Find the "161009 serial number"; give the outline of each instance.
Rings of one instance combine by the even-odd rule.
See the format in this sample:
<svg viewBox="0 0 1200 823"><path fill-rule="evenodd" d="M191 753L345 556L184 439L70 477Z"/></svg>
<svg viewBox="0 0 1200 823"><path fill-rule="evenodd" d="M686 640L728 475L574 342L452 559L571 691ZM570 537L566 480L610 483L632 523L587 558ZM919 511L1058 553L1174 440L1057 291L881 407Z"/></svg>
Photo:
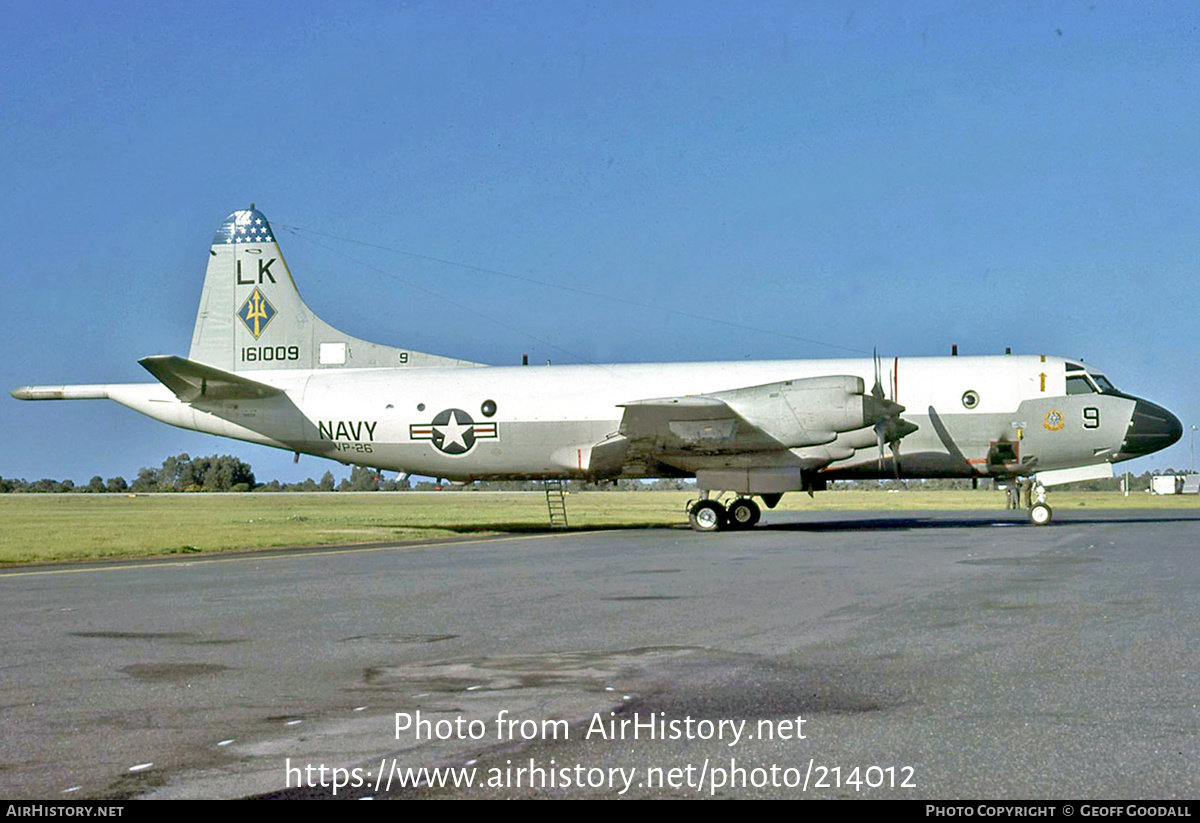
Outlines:
<svg viewBox="0 0 1200 823"><path fill-rule="evenodd" d="M299 361L299 346L258 346L242 347L241 352L241 360L245 362L276 361Z"/></svg>

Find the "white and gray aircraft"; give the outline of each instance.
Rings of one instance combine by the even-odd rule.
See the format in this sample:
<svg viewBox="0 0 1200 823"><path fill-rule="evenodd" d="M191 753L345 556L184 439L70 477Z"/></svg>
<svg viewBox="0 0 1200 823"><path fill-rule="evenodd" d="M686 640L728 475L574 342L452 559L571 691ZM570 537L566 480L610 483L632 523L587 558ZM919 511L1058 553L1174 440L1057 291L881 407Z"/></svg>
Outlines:
<svg viewBox="0 0 1200 823"><path fill-rule="evenodd" d="M761 514L756 498L773 508L784 492L821 490L838 478L1031 478L1039 493L1029 501L1032 523L1050 523L1045 486L1113 476L1112 464L1166 448L1182 436L1181 422L1164 408L1117 390L1104 375L1079 362L1046 355L648 364L495 367L367 342L342 333L319 319L302 301L267 218L252 206L229 215L214 235L189 356L150 356L140 361L158 383L22 387L11 392L19 400L109 399L171 425L354 464L467 482L480 479L604 479L695 476L701 495L687 509L692 528L703 531L754 526Z"/></svg>

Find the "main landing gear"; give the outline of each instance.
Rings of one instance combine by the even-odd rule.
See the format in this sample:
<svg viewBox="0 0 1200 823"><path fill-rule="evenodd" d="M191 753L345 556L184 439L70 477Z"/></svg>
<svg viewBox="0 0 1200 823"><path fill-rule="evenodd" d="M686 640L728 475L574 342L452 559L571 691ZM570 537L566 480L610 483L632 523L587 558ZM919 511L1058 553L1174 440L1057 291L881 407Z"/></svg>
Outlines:
<svg viewBox="0 0 1200 823"><path fill-rule="evenodd" d="M689 523L693 530L704 532L713 532L721 530L740 530L752 528L761 519L761 507L749 496L739 496L727 504L722 504L719 500L706 497L696 501L689 501L687 508ZM770 494L770 499L764 495L764 501L770 509L778 502L779 496Z"/></svg>

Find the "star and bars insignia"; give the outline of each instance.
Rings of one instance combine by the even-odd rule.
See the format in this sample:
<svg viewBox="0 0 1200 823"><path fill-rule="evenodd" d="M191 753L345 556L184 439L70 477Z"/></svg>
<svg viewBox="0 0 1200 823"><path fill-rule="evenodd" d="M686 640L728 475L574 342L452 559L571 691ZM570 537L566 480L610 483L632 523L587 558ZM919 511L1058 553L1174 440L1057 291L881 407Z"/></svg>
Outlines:
<svg viewBox="0 0 1200 823"><path fill-rule="evenodd" d="M472 417L465 411L456 408L442 411L434 417L430 424L410 424L410 438L415 441L420 440L430 440L439 451L451 456L460 456L470 452L478 439L498 439L498 428L496 423L475 423Z"/></svg>

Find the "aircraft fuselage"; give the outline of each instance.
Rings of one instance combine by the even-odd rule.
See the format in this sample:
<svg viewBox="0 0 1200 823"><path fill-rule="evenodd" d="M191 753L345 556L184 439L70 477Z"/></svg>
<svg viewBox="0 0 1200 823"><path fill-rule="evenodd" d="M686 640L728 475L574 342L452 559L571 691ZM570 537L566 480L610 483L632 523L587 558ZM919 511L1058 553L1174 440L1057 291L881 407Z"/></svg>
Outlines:
<svg viewBox="0 0 1200 823"><path fill-rule="evenodd" d="M700 472L762 465L763 453L721 455L720 449L679 449L669 461L675 472L656 464L647 473L632 465L599 465L592 449L619 434L625 403L648 398L707 394L744 387L834 374L859 376L869 386L875 378L873 361L863 359L462 368L257 371L255 378L285 391L270 398L182 402L160 384L101 386L107 397L170 424L356 464L458 480L525 477L603 478ZM1134 456L1125 445L1140 400L1119 393L1066 394L1066 379L1073 364L1056 357L998 356L984 357L896 358L882 364L889 397L905 407L904 418L918 427L902 440L901 477L1006 476L1110 462ZM822 466L821 474L830 478L893 476L890 452L881 464L875 433L868 428L839 434L832 443L771 452L767 468Z"/></svg>

